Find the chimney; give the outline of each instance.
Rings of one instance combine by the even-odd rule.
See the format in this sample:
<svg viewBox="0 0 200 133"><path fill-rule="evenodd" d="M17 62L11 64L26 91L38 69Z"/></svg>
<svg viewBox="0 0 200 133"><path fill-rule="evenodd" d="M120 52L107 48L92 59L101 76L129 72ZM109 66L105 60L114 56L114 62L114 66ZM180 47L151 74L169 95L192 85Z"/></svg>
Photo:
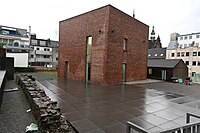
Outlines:
<svg viewBox="0 0 200 133"><path fill-rule="evenodd" d="M31 35L31 26L29 26L29 35Z"/></svg>
<svg viewBox="0 0 200 133"><path fill-rule="evenodd" d="M135 9L133 9L133 18L135 18Z"/></svg>

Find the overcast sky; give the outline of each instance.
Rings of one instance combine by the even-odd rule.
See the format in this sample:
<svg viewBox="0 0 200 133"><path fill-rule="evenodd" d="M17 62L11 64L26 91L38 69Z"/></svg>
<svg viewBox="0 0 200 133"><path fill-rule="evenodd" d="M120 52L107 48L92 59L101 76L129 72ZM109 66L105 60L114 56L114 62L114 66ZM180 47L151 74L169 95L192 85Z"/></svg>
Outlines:
<svg viewBox="0 0 200 133"><path fill-rule="evenodd" d="M168 46L170 37L170 34L176 32L180 34L186 34L191 33L200 32L200 0L1 0L1 6L0 25L29 29L28 28L30 25L32 28L32 32L37 34L37 38L41 38L45 39L49 38L53 40L58 40L59 28L59 21L78 15L83 13L100 7L105 5L110 4L119 9L127 14L132 16L133 10L134 8L136 14L135 18L150 26L149 27L149 31L151 31L154 24L156 35L160 34L161 41L164 47Z"/></svg>

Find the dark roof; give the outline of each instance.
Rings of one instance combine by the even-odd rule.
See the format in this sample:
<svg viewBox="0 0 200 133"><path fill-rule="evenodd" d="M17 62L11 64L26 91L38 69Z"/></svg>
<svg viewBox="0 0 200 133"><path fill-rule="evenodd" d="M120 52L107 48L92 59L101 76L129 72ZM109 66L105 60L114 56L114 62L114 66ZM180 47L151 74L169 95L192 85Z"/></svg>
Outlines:
<svg viewBox="0 0 200 133"><path fill-rule="evenodd" d="M149 59L148 62L148 67L152 67L167 68L173 68L183 59Z"/></svg>
<svg viewBox="0 0 200 133"><path fill-rule="evenodd" d="M148 58L151 59L165 59L166 57L166 48L151 48L153 49L148 49ZM156 56L154 55L157 54Z"/></svg>
<svg viewBox="0 0 200 133"><path fill-rule="evenodd" d="M53 40L50 41L51 47L58 47L58 41L51 41Z"/></svg>
<svg viewBox="0 0 200 133"><path fill-rule="evenodd" d="M176 49L177 41L170 41L169 45L168 45L167 49Z"/></svg>
<svg viewBox="0 0 200 133"><path fill-rule="evenodd" d="M180 35L178 36L182 36L193 35L200 34L200 32L196 32L198 33L193 33Z"/></svg>
<svg viewBox="0 0 200 133"><path fill-rule="evenodd" d="M28 37L27 30L25 29L18 28L6 26L0 25L0 34L4 35L13 36L24 37ZM3 33L3 31L7 31L9 33L5 34Z"/></svg>

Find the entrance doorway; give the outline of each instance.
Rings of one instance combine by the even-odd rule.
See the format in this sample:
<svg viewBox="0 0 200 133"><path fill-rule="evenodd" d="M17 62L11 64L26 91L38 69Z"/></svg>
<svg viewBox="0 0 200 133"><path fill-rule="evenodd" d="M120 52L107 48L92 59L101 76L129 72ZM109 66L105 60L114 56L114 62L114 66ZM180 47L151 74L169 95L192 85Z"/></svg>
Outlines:
<svg viewBox="0 0 200 133"><path fill-rule="evenodd" d="M162 70L162 80L166 80L166 70Z"/></svg>
<svg viewBox="0 0 200 133"><path fill-rule="evenodd" d="M126 82L126 64L122 64L122 82Z"/></svg>

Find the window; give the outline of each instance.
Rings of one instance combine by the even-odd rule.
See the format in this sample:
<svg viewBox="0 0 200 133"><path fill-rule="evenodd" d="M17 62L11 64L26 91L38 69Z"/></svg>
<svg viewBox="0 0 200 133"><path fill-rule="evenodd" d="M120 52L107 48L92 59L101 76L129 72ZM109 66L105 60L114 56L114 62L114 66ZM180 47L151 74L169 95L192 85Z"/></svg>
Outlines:
<svg viewBox="0 0 200 133"><path fill-rule="evenodd" d="M152 69L149 69L149 75L153 74L152 73Z"/></svg>
<svg viewBox="0 0 200 133"><path fill-rule="evenodd" d="M46 51L46 48L44 48L44 51Z"/></svg>
<svg viewBox="0 0 200 133"><path fill-rule="evenodd" d="M197 52L193 52L193 56L197 56Z"/></svg>
<svg viewBox="0 0 200 133"><path fill-rule="evenodd" d="M189 36L189 39L192 39L192 36Z"/></svg>
<svg viewBox="0 0 200 133"><path fill-rule="evenodd" d="M200 62L199 60L197 65L200 66Z"/></svg>
<svg viewBox="0 0 200 133"><path fill-rule="evenodd" d="M181 52L181 57L184 57L185 52Z"/></svg>
<svg viewBox="0 0 200 133"><path fill-rule="evenodd" d="M50 51L50 49L47 49L47 51Z"/></svg>
<svg viewBox="0 0 200 133"><path fill-rule="evenodd" d="M87 48L86 55L86 81L90 81L91 73L91 69L92 55L92 37L91 36L87 36L86 39L86 50Z"/></svg>
<svg viewBox="0 0 200 133"><path fill-rule="evenodd" d="M192 78L194 76L196 72L192 72Z"/></svg>
<svg viewBox="0 0 200 133"><path fill-rule="evenodd" d="M189 61L186 61L185 64L188 65L189 65Z"/></svg>
<svg viewBox="0 0 200 133"><path fill-rule="evenodd" d="M156 56L157 56L157 54L153 55Z"/></svg>
<svg viewBox="0 0 200 133"><path fill-rule="evenodd" d="M50 58L50 56L48 55L44 55L44 58Z"/></svg>
<svg viewBox="0 0 200 133"><path fill-rule="evenodd" d="M37 40L31 40L31 45L37 45Z"/></svg>
<svg viewBox="0 0 200 133"><path fill-rule="evenodd" d="M16 41L14 44L14 47L18 47L19 45L18 41L17 43Z"/></svg>
<svg viewBox="0 0 200 133"><path fill-rule="evenodd" d="M189 52L186 52L186 56L189 56Z"/></svg>
<svg viewBox="0 0 200 133"><path fill-rule="evenodd" d="M152 56L150 55L152 54L148 54L148 57Z"/></svg>
<svg viewBox="0 0 200 133"><path fill-rule="evenodd" d="M180 40L183 40L183 37L181 35Z"/></svg>
<svg viewBox="0 0 200 133"><path fill-rule="evenodd" d="M12 43L8 43L8 46L13 46L13 44Z"/></svg>
<svg viewBox="0 0 200 133"><path fill-rule="evenodd" d="M187 36L185 36L184 39L185 41L187 38Z"/></svg>
<svg viewBox="0 0 200 133"><path fill-rule="evenodd" d="M173 53L171 53L171 57L174 57L175 54Z"/></svg>
<svg viewBox="0 0 200 133"><path fill-rule="evenodd" d="M188 47L187 46L187 44L184 44L184 48Z"/></svg>
<svg viewBox="0 0 200 133"><path fill-rule="evenodd" d="M163 56L165 54L160 54L160 56Z"/></svg>
<svg viewBox="0 0 200 133"><path fill-rule="evenodd" d="M180 52L177 52L177 57L180 57Z"/></svg>
<svg viewBox="0 0 200 133"><path fill-rule="evenodd" d="M32 46L30 46L30 49L33 50L35 48Z"/></svg>
<svg viewBox="0 0 200 133"><path fill-rule="evenodd" d="M199 45L199 43L196 43L197 48Z"/></svg>
<svg viewBox="0 0 200 133"><path fill-rule="evenodd" d="M58 57L56 57L56 61L58 61Z"/></svg>
<svg viewBox="0 0 200 133"><path fill-rule="evenodd" d="M36 48L36 50L39 50L39 48Z"/></svg>
<svg viewBox="0 0 200 133"><path fill-rule="evenodd" d="M9 35L9 31L6 30L2 30L2 34L7 35Z"/></svg>
<svg viewBox="0 0 200 133"><path fill-rule="evenodd" d="M9 40L9 41L8 45L11 46L13 45L13 40Z"/></svg>
<svg viewBox="0 0 200 133"><path fill-rule="evenodd" d="M180 44L180 48L183 48L183 44Z"/></svg>
<svg viewBox="0 0 200 133"><path fill-rule="evenodd" d="M196 61L193 61L192 64L194 66L196 66Z"/></svg>
<svg viewBox="0 0 200 133"><path fill-rule="evenodd" d="M44 41L40 41L40 46L46 46L46 42Z"/></svg>
<svg viewBox="0 0 200 133"><path fill-rule="evenodd" d="M200 35L196 35L196 38L199 38L200 36Z"/></svg>
<svg viewBox="0 0 200 133"><path fill-rule="evenodd" d="M128 39L124 38L123 47L123 51L126 52L127 51L127 47Z"/></svg>
<svg viewBox="0 0 200 133"><path fill-rule="evenodd" d="M200 52L198 52L198 56L200 56Z"/></svg>
<svg viewBox="0 0 200 133"><path fill-rule="evenodd" d="M24 48L24 45L22 44L21 43L20 47Z"/></svg>
<svg viewBox="0 0 200 133"><path fill-rule="evenodd" d="M9 39L3 39L3 44L7 44L8 40Z"/></svg>

